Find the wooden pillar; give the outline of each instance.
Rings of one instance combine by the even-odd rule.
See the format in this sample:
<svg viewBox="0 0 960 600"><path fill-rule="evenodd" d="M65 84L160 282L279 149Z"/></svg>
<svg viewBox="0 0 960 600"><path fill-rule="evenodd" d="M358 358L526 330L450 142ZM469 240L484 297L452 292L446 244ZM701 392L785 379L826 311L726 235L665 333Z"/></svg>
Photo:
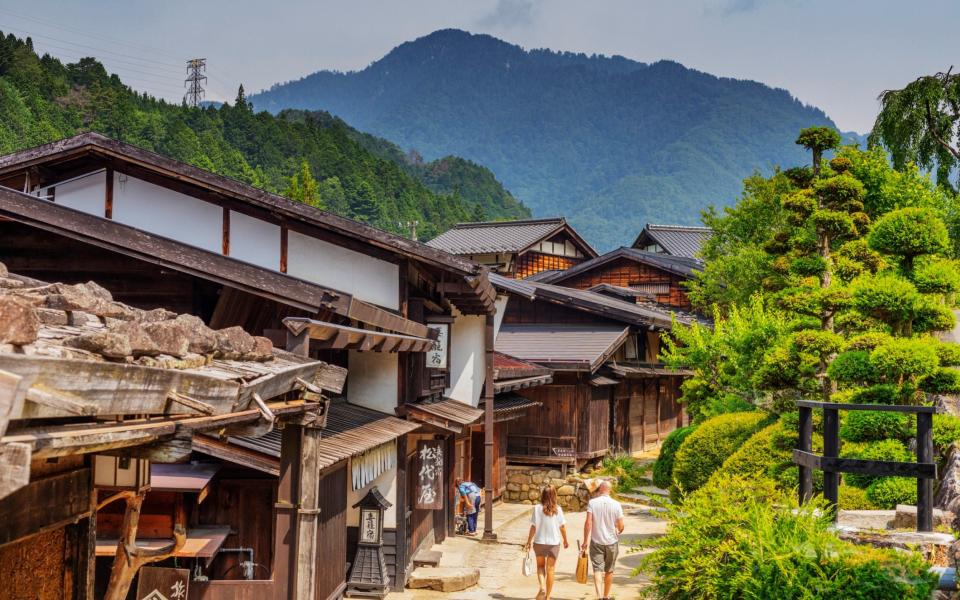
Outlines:
<svg viewBox="0 0 960 600"><path fill-rule="evenodd" d="M494 314L487 314L486 319L485 346L486 362L484 392L485 411L484 418L484 442L485 450L484 471L485 503L483 540L497 540L493 528L493 502L494 492L493 488L494 454L494 320Z"/></svg>
<svg viewBox="0 0 960 600"><path fill-rule="evenodd" d="M397 449L396 530L397 535L396 544L396 577L393 583L393 591L402 592L405 588L408 560L408 515L407 506L408 502L407 477L407 435L402 435L397 440Z"/></svg>
<svg viewBox="0 0 960 600"><path fill-rule="evenodd" d="M112 219L113 211L114 187L114 172L112 168L108 167L105 172L105 176L106 180L105 184L104 213L105 218Z"/></svg>
<svg viewBox="0 0 960 600"><path fill-rule="evenodd" d="M287 425L282 431L281 444L280 473L277 493L274 550L274 568L273 575L275 590L273 597L277 600L295 598L297 551L296 518L296 500L299 487L299 468L302 428L296 425Z"/></svg>
<svg viewBox="0 0 960 600"><path fill-rule="evenodd" d="M79 597L85 600L94 600L95 594L96 550L97 505L98 501L96 488L91 485L90 496L90 516L83 521L84 525L81 531L84 537L81 543L80 577L84 578ZM92 465L92 455L87 463Z"/></svg>
<svg viewBox="0 0 960 600"><path fill-rule="evenodd" d="M313 600L316 594L317 580L317 562L319 506L319 488L318 447L321 436L321 430L314 427L294 425L302 431L298 480L296 529L297 535L296 592L294 597L300 600Z"/></svg>
<svg viewBox="0 0 960 600"><path fill-rule="evenodd" d="M799 409L799 437L798 450L806 452L812 452L813 416L811 407L801 406ZM801 504L810 500L813 494L813 476L811 468L801 465L799 467L799 500Z"/></svg>
<svg viewBox="0 0 960 600"><path fill-rule="evenodd" d="M933 530L933 506L934 502L933 489L934 483L933 479L918 478L917 483L918 495L917 532L928 532ZM917 414L917 447L916 451L917 463L933 463L932 413L923 412Z"/></svg>
<svg viewBox="0 0 960 600"><path fill-rule="evenodd" d="M839 411L835 408L824 408L823 413L824 441L824 458L836 458L839 454ZM837 519L837 512L839 488L839 473L835 471L824 469L824 497L833 511L833 520Z"/></svg>

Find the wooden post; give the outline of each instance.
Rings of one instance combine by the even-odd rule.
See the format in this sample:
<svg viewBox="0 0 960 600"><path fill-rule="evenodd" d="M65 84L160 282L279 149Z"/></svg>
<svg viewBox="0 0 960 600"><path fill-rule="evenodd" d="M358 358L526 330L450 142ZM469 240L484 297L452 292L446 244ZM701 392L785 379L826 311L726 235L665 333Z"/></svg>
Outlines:
<svg viewBox="0 0 960 600"><path fill-rule="evenodd" d="M299 356L305 357L309 357L309 344L310 340L309 333L309 329L304 329L301 333L295 334L288 330L287 333L287 337L286 350Z"/></svg>
<svg viewBox="0 0 960 600"><path fill-rule="evenodd" d="M108 167L105 172L106 184L105 182L104 214L105 218L112 219L113 209L114 183L114 172L112 168Z"/></svg>
<svg viewBox="0 0 960 600"><path fill-rule="evenodd" d="M406 572L408 564L407 550L408 534L408 519L407 515L408 497L407 483L408 479L407 468L407 435L402 435L397 440L397 483L396 498L397 502L396 509L396 576L393 585L393 590L400 593L405 589L406 579Z"/></svg>
<svg viewBox="0 0 960 600"><path fill-rule="evenodd" d="M493 530L493 503L494 491L493 487L494 473L494 362L494 314L487 314L486 319L485 344L486 364L486 371L484 389L485 412L484 417L484 444L485 448L484 475L485 498L484 527L483 540L495 541L497 537Z"/></svg>
<svg viewBox="0 0 960 600"><path fill-rule="evenodd" d="M297 553L296 514L297 508L295 504L299 487L299 467L302 426L288 425L282 431L281 444L280 473L277 492L275 537L274 544L274 568L273 577L275 584L274 599L295 598Z"/></svg>
<svg viewBox="0 0 960 600"><path fill-rule="evenodd" d="M318 453L317 449L321 436L321 430L313 427L303 427L296 425L287 425L302 429L297 496L297 510L296 529L297 535L296 592L294 597L300 600L313 600L316 593L318 532L319 508L319 469L317 465Z"/></svg>
<svg viewBox="0 0 960 600"><path fill-rule="evenodd" d="M813 414L811 408L801 406L799 409L799 438L798 449L807 452L812 452ZM813 494L813 477L812 468L800 465L799 468L799 500L801 504L805 503L811 499Z"/></svg>
<svg viewBox="0 0 960 600"><path fill-rule="evenodd" d="M917 483L918 496L917 517L917 532L928 532L933 530L933 487L934 483L933 479L918 478ZM916 454L918 463L933 463L932 413L917 413L917 445Z"/></svg>
<svg viewBox="0 0 960 600"><path fill-rule="evenodd" d="M136 548L136 538L140 514L146 491L140 492L125 492L121 495L127 503L119 543L115 554L108 585L104 600L125 600L134 577L143 565L165 559L174 555L186 542L186 532L183 523L176 523L174 527L174 542L162 548L152 549Z"/></svg>
<svg viewBox="0 0 960 600"><path fill-rule="evenodd" d="M839 411L835 408L823 408L824 443L824 458L835 458L839 456ZM836 521L839 490L839 472L824 469L824 496L833 511L833 519Z"/></svg>

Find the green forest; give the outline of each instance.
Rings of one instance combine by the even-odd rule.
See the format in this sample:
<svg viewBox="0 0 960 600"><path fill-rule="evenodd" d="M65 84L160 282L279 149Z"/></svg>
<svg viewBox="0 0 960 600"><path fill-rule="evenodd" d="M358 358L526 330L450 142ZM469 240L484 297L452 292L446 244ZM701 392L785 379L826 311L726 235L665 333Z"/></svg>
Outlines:
<svg viewBox="0 0 960 600"><path fill-rule="evenodd" d="M539 217L564 215L594 246L603 251L629 243L647 222L696 225L701 210L711 204L727 206L737 198L742 179L756 170L768 174L777 165L792 165L803 159L802 149L792 143L798 129L812 125L835 125L821 110L798 101L788 91L749 81L718 77L667 60L647 64L617 56L577 54L540 49L528 50L493 37L456 30L442 30L400 45L360 72L320 71L251 96L254 105L277 113L292 108L329 111L361 129L419 151L428 160L456 153L486 166Z"/></svg>
<svg viewBox="0 0 960 600"><path fill-rule="evenodd" d="M265 112L255 113L240 87L235 103L197 108L173 104L133 91L92 57L68 65L49 55L37 56L29 38L22 40L12 35L0 36L0 155L92 130L291 198L395 232L407 233L405 222L417 221L419 238L429 239L460 221L529 217L529 211L504 188L487 169L454 156L427 163L405 155L390 142L360 133L342 121L324 113L289 112L274 116Z"/></svg>

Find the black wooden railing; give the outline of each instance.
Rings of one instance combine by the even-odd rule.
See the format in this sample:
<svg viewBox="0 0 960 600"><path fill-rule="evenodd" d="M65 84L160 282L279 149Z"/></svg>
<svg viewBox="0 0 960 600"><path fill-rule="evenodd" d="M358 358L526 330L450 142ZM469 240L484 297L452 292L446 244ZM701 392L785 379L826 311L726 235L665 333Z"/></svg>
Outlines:
<svg viewBox="0 0 960 600"><path fill-rule="evenodd" d="M933 531L933 487L937 472L933 457L932 418L935 408L924 406L826 403L814 401L797 401L799 412L799 447L793 451L793 460L799 466L800 478L800 502L804 503L813 496L813 469L824 471L824 497L835 510L838 504L840 473L853 473L877 476L893 476L912 477L917 479L918 498L917 515L917 531ZM916 414L917 426L916 463L904 462L840 458L839 410L856 411L899 412ZM812 453L813 409L823 409L823 456ZM832 512L836 520L837 510Z"/></svg>

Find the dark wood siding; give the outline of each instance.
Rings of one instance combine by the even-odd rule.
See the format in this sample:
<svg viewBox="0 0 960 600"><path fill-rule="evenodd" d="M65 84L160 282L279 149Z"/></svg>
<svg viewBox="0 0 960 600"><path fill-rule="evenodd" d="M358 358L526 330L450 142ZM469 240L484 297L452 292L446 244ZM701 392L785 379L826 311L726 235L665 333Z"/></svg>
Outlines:
<svg viewBox="0 0 960 600"><path fill-rule="evenodd" d="M626 258L619 258L564 281L561 285L584 289L603 283L624 287L644 288L652 286L662 285L666 292L657 294L657 302L685 310L691 310L690 301L683 286L684 277L647 265L641 264Z"/></svg>
<svg viewBox="0 0 960 600"><path fill-rule="evenodd" d="M255 573L256 579L269 579L273 558L274 508L277 482L275 478L264 479L219 479L214 482L215 487L199 507L198 524L229 525L232 533L225 539L224 548L250 547L254 550L253 560L264 568L257 567ZM237 553L218 553L209 570L211 579L242 580L243 575L238 562L246 556Z"/></svg>
<svg viewBox="0 0 960 600"><path fill-rule="evenodd" d="M318 542L317 561L317 600L325 600L339 596L345 586L346 577L347 551L347 522L346 518L347 474L346 461L342 461L338 466L324 475L319 483L319 506L320 512L317 533Z"/></svg>
<svg viewBox="0 0 960 600"><path fill-rule="evenodd" d="M547 270L565 270L587 260L584 258L578 258L546 254L534 251L530 251L519 255L514 268L514 276L520 280L534 274Z"/></svg>

